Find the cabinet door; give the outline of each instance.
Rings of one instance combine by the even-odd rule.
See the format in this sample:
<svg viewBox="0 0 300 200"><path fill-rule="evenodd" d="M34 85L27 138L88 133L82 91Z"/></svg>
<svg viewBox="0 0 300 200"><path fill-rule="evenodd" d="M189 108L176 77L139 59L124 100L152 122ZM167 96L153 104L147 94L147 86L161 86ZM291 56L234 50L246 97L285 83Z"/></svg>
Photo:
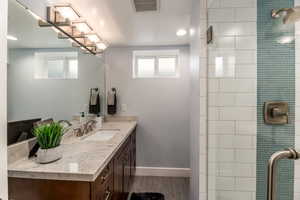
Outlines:
<svg viewBox="0 0 300 200"><path fill-rule="evenodd" d="M132 179L131 182L135 181L134 180L134 178L136 170L136 130L132 133L131 140L131 165L130 163L131 167L131 173L130 171L131 179Z"/></svg>
<svg viewBox="0 0 300 200"><path fill-rule="evenodd" d="M113 199L116 200L120 200L122 199L123 187L124 172L123 167L123 156L122 152L118 152L114 160L114 190Z"/></svg>
<svg viewBox="0 0 300 200"><path fill-rule="evenodd" d="M107 180L101 189L101 192L96 196L98 196L97 200L112 200L113 198L113 180L112 178L108 180Z"/></svg>
<svg viewBox="0 0 300 200"><path fill-rule="evenodd" d="M92 184L92 200L108 200L112 199L113 191L113 162L110 162L103 170L99 176L97 178Z"/></svg>
<svg viewBox="0 0 300 200"><path fill-rule="evenodd" d="M130 190L131 180L130 176L131 172L131 165L130 167L131 161L130 144L129 142L127 147L126 145L126 148L124 152L123 164L124 168L124 193L126 197L129 194Z"/></svg>

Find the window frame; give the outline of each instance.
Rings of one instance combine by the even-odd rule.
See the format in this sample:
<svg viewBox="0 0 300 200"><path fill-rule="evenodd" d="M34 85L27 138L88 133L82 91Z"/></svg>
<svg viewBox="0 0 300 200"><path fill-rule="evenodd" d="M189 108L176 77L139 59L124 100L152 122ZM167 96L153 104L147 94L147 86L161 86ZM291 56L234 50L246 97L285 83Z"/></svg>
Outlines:
<svg viewBox="0 0 300 200"><path fill-rule="evenodd" d="M173 50L153 50L149 51L141 50L133 51L133 57L132 78L135 79L147 79L152 78L156 79L157 78L162 79L166 79L179 78L180 76L180 52L177 48L176 50L172 49ZM154 75L152 76L139 76L139 72L138 59L142 59L145 58L154 58L154 65L155 63L154 70ZM162 58L175 58L175 70L174 74L166 75L168 74L160 73L159 70L159 59Z"/></svg>
<svg viewBox="0 0 300 200"><path fill-rule="evenodd" d="M43 66L47 67L46 68L45 70L47 71L45 75L41 77L36 76L36 68L34 71L34 77L32 77L36 80L78 80L79 78L79 73L78 56L78 52L37 52L36 51L35 56L43 56L42 63L43 61ZM48 61L63 61L63 77L49 77L49 70ZM77 60L77 77L69 77L69 68L68 70L70 60Z"/></svg>

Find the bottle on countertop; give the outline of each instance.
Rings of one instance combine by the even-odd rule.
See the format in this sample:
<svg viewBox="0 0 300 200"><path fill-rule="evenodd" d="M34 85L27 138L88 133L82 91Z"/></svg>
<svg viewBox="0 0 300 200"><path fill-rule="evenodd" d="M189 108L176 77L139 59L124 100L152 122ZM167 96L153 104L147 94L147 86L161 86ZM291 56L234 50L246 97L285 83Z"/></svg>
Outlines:
<svg viewBox="0 0 300 200"><path fill-rule="evenodd" d="M81 112L80 115L80 123L86 122L85 121L85 112Z"/></svg>
<svg viewBox="0 0 300 200"><path fill-rule="evenodd" d="M104 117L100 116L100 114L97 114L96 121L97 122L96 125L97 128L102 128L103 124L103 118Z"/></svg>

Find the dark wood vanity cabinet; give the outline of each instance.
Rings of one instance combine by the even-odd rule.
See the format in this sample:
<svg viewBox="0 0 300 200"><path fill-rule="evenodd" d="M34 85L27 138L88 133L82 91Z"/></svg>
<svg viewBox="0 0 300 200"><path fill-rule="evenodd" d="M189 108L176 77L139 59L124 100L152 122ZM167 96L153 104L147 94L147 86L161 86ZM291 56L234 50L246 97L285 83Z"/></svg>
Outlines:
<svg viewBox="0 0 300 200"><path fill-rule="evenodd" d="M73 200L126 200L130 191L131 186L134 179L136 164L136 131L134 130L130 136L129 136L109 163L102 171L94 182L74 181L46 180L15 178L9 178L9 200L60 200L64 199Z"/></svg>
<svg viewBox="0 0 300 200"><path fill-rule="evenodd" d="M121 200L125 199L126 200L128 195L130 192L130 190L134 177L136 165L136 132L134 131L131 135L131 137L127 139L123 146L120 149L116 155L114 159L114 192L113 200Z"/></svg>

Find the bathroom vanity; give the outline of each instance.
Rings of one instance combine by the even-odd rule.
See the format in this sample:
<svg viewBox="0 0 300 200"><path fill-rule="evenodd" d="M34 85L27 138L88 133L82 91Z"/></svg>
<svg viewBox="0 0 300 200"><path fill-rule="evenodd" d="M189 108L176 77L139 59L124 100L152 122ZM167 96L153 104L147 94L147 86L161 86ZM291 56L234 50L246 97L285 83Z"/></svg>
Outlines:
<svg viewBox="0 0 300 200"><path fill-rule="evenodd" d="M87 140L88 137L98 133L94 131L88 135L78 138L71 134L65 138L62 145L63 149L63 158L56 162L44 165L36 163L35 158L29 159L26 157L16 159L9 164L9 200L22 200L26 199L35 200L60 200L64 199L77 200L126 200L130 191L130 187L135 175L136 161L136 121L106 122L103 125L103 130L119 130L113 137L106 141ZM16 157L16 154L22 154L26 149L22 151L20 146L11 146L8 154L15 154L11 157Z"/></svg>

